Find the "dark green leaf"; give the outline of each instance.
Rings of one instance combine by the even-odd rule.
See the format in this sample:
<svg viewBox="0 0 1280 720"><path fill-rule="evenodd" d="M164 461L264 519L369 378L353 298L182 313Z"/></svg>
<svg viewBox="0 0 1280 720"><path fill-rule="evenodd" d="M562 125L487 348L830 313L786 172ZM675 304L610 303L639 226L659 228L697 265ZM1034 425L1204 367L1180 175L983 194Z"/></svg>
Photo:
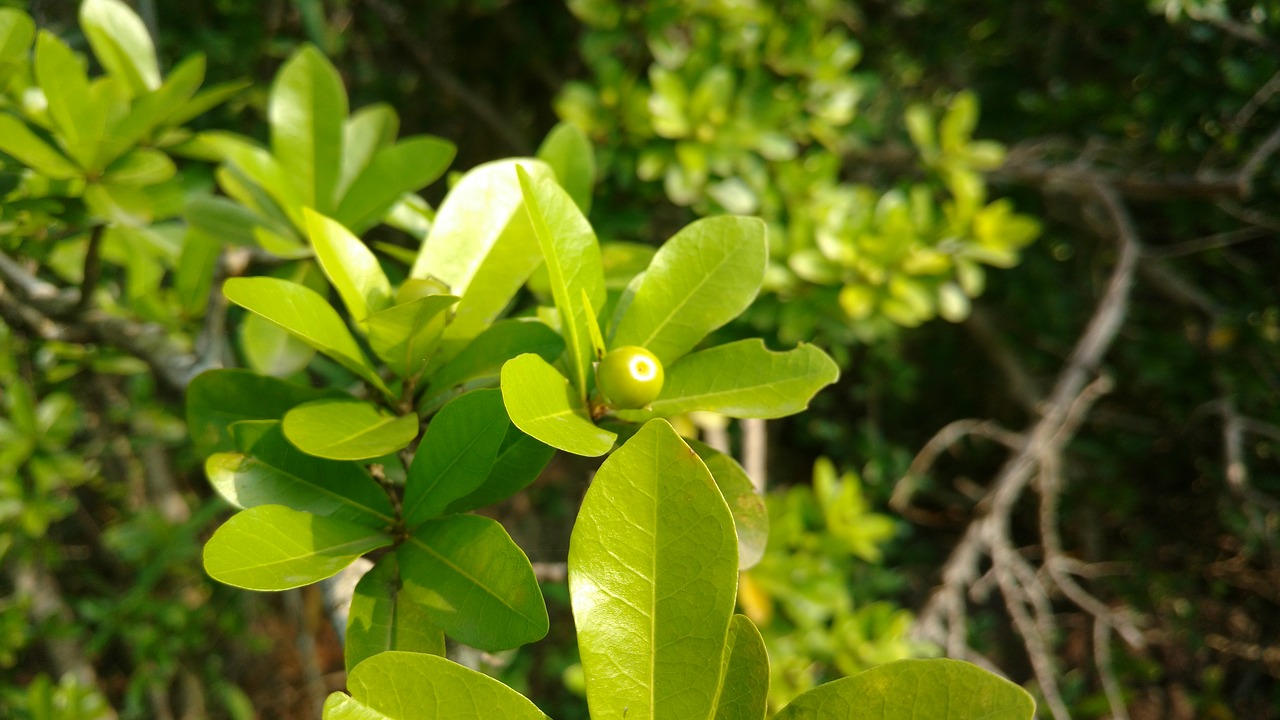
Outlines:
<svg viewBox="0 0 1280 720"><path fill-rule="evenodd" d="M492 471L496 456L510 426L500 391L496 389L471 391L446 404L431 421L409 469L405 487L403 516L408 527L412 528L424 521L441 514L450 503L470 493L483 483Z"/></svg>
<svg viewBox="0 0 1280 720"><path fill-rule="evenodd" d="M202 455L233 450L234 446L229 428L233 423L246 420L279 420L293 407L306 402L323 398L350 397L340 391L306 387L240 369L220 369L204 372L193 379L187 389L186 408L188 430L198 453Z"/></svg>

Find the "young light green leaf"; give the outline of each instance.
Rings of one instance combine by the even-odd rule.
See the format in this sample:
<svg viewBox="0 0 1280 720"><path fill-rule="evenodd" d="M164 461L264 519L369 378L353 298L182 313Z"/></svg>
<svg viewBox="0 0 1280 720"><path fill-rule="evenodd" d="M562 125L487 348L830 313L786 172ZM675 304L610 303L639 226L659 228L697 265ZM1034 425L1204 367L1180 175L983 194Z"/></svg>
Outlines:
<svg viewBox="0 0 1280 720"><path fill-rule="evenodd" d="M462 297L454 320L446 331L444 339L461 344L477 335L496 318L543 259L526 212L514 167L520 163L532 177L548 177L552 170L536 160L503 160L478 166L465 174L453 187L442 203L411 272L414 278L436 277L448 285L452 293Z"/></svg>
<svg viewBox="0 0 1280 720"><path fill-rule="evenodd" d="M394 145L380 149L342 196L335 212L335 217L358 233L363 232L381 221L403 194L418 191L442 175L452 161L456 151L453 144L438 138L427 136L405 138Z"/></svg>
<svg viewBox="0 0 1280 720"><path fill-rule="evenodd" d="M537 355L529 353L515 358L503 364L500 382L505 405L512 422L525 433L551 446L574 454L592 457L603 455L612 449L616 434L598 427L593 422L582 400L569 382L549 363Z"/></svg>
<svg viewBox="0 0 1280 720"><path fill-rule="evenodd" d="M319 389L303 386L240 369L218 369L205 372L193 379L187 389L186 412L188 430L196 450L201 455L234 450L230 428L233 423L248 420L279 420L289 410L297 405L322 398L349 397L346 393L332 389Z"/></svg>
<svg viewBox="0 0 1280 720"><path fill-rule="evenodd" d="M728 641L725 649L727 657L713 720L765 720L769 682L769 660L762 636L754 624L745 615L735 614L731 621Z"/></svg>
<svg viewBox="0 0 1280 720"><path fill-rule="evenodd" d="M49 114L65 143L63 149L83 167L90 167L96 148L92 146L101 133L94 131L106 118L88 118L87 111L91 110L89 81L84 68L68 46L47 30L41 30L37 36L35 56L35 78L46 98Z"/></svg>
<svg viewBox="0 0 1280 720"><path fill-rule="evenodd" d="M494 651L508 649L540 639L548 631L548 618L541 592L527 557L495 520L475 515L453 515L424 522L396 550L404 583L423 602L425 611L445 633L461 642L483 650Z"/></svg>
<svg viewBox="0 0 1280 720"><path fill-rule="evenodd" d="M620 416L632 421L657 416L669 416L694 410L705 410L739 418L777 418L803 411L817 391L836 380L839 374L838 365L824 352L815 346L803 343L793 350L782 352L769 351L759 338L724 344L688 355L666 369L666 379L661 394L645 411L620 411Z"/></svg>
<svg viewBox="0 0 1280 720"><path fill-rule="evenodd" d="M163 152L148 148L137 148L112 162L106 169L102 177L102 182L138 186L158 184L174 176L177 169L172 160Z"/></svg>
<svg viewBox="0 0 1280 720"><path fill-rule="evenodd" d="M321 515L374 528L385 528L394 522L394 511L386 494L358 464L321 459L299 451L286 440L278 423L272 423L260 436L238 447L239 452L213 454L206 460L206 473L215 491L234 506L244 509L262 505L282 505L298 511Z"/></svg>
<svg viewBox="0 0 1280 720"><path fill-rule="evenodd" d="M354 180L362 172L379 149L389 146L394 142L399 131L399 119L394 109L386 103L377 103L357 110L345 121L343 135L343 154L341 172L335 197L342 198Z"/></svg>
<svg viewBox="0 0 1280 720"><path fill-rule="evenodd" d="M848 677L824 684L801 695L774 716L774 720L876 720L917 717L919 708L937 709L929 716L938 720L975 720L981 718L999 718L1003 720L1031 720L1035 713L1035 703L1026 691L1010 682L969 663L947 659L915 659L887 663Z"/></svg>
<svg viewBox="0 0 1280 720"><path fill-rule="evenodd" d="M7 78L7 72L25 58L36 35L36 26L32 18L22 11L12 8L0 8L0 87Z"/></svg>
<svg viewBox="0 0 1280 720"><path fill-rule="evenodd" d="M80 9L80 24L99 62L109 73L122 79L136 97L156 89L162 84L154 45L145 25L129 6L119 0L85 0Z"/></svg>
<svg viewBox="0 0 1280 720"><path fill-rule="evenodd" d="M255 314L249 314L240 325L239 332L241 347L249 367L261 374L283 378L291 376L307 367L315 356L316 350L279 326Z"/></svg>
<svg viewBox="0 0 1280 720"><path fill-rule="evenodd" d="M424 407L434 397L457 386L467 383L496 382L504 362L524 353L533 353L550 362L559 357L565 347L562 337L543 323L534 320L508 319L496 322L477 336L458 353L429 375L430 384L424 396Z"/></svg>
<svg viewBox="0 0 1280 720"><path fill-rule="evenodd" d="M286 413L283 420L283 433L293 445L307 454L334 460L367 460L399 451L408 445L417 436L419 425L417 414L398 416L385 412L373 404L350 398L317 400L297 406Z"/></svg>
<svg viewBox="0 0 1280 720"><path fill-rule="evenodd" d="M332 695L325 706L325 720L453 720L467 718L501 718L505 720L549 720L533 703L499 681L441 657L425 654L394 651L376 655L358 665L349 675L348 686L354 698L349 702L334 699L346 697L339 694Z"/></svg>
<svg viewBox="0 0 1280 720"><path fill-rule="evenodd" d="M366 320L368 340L375 353L381 358L402 378L410 378L418 376L426 366L434 352L448 319L447 310L457 303L458 297L450 295L430 295L373 313Z"/></svg>
<svg viewBox="0 0 1280 720"><path fill-rule="evenodd" d="M272 87L268 109L272 151L279 164L289 170L285 178L302 204L325 214L332 214L336 204L335 191L339 178L342 160L343 126L348 114L347 94L337 71L318 49L307 44L293 54L278 73Z"/></svg>
<svg viewBox="0 0 1280 720"><path fill-rule="evenodd" d="M731 216L719 216L696 221L682 229L659 249L620 320L610 340L610 348L632 345L646 348L655 354L670 371L671 364L694 347L706 335L738 316L754 300L763 280L768 252L764 224L760 219Z"/></svg>
<svg viewBox="0 0 1280 720"><path fill-rule="evenodd" d="M274 207L285 214L292 225L300 230L306 226L300 208L305 204L287 175L281 163L269 152L246 138L228 132L212 131L198 134L196 142L232 166L239 177L227 174L226 179L242 180L237 194L262 196L263 192ZM257 209L265 213L267 209L266 203L254 198ZM224 185L230 196L232 190ZM220 183L225 176L219 176ZM249 183L258 187L249 187ZM239 198L243 203L246 198Z"/></svg>
<svg viewBox="0 0 1280 720"><path fill-rule="evenodd" d="M403 586L395 553L389 553L378 560L377 564L361 578L351 599L344 645L345 666L349 674L362 661L379 653L395 650L444 656L445 644L443 632L433 625L422 604L416 601Z"/></svg>
<svg viewBox="0 0 1280 720"><path fill-rule="evenodd" d="M555 449L529 436L513 425L509 425L504 439L495 458L489 475L479 487L469 494L451 503L445 510L446 514L466 512L488 506L511 497L534 481L552 458Z"/></svg>
<svg viewBox="0 0 1280 720"><path fill-rule="evenodd" d="M592 345L590 325L596 322L593 310L605 301L605 288L598 241L589 223L566 192L550 177L534 181L524 169L517 166L516 170L529 217L546 264L553 296L561 319L561 330L567 341L568 364L573 382L581 398L585 400L588 389L588 378L595 355ZM583 305L583 295L590 303Z"/></svg>
<svg viewBox="0 0 1280 720"><path fill-rule="evenodd" d="M629 708L629 715L648 718L706 718L714 713L727 634L735 600L738 568L733 519L704 464L664 420L651 421L605 461L588 490L570 538L569 585L589 704L594 717L617 716L621 707Z"/></svg>
<svg viewBox="0 0 1280 720"><path fill-rule="evenodd" d="M45 142L15 116L7 114L0 114L0 150L36 171L52 179L72 179L82 174L80 168L52 146Z"/></svg>
<svg viewBox="0 0 1280 720"><path fill-rule="evenodd" d="M322 268L356 322L363 322L370 314L391 306L392 291L390 283L374 255L362 241L340 223L305 207L303 211L307 233Z"/></svg>
<svg viewBox="0 0 1280 720"><path fill-rule="evenodd" d="M234 97L253 84L246 80L236 80L209 86L198 92L165 117L164 124L168 126L180 126Z"/></svg>
<svg viewBox="0 0 1280 720"><path fill-rule="evenodd" d="M231 278L223 285L223 293L230 301L262 316L292 333L314 348L328 356L387 395L391 393L361 350L339 315L323 297L307 287L285 280L267 277Z"/></svg>
<svg viewBox="0 0 1280 720"><path fill-rule="evenodd" d="M499 449L510 425L500 391L496 389L471 391L446 404L431 421L409 469L406 481L402 513L407 527L412 528L430 518L440 515L450 503L472 492L490 476Z"/></svg>
<svg viewBox="0 0 1280 720"><path fill-rule="evenodd" d="M596 173L594 150L586 134L575 125L562 121L550 131L536 153L537 157L552 168L556 179L584 215L589 214Z"/></svg>
<svg viewBox="0 0 1280 720"><path fill-rule="evenodd" d="M763 556L768 538L768 513L764 500L756 490L750 478L738 462L731 457L701 442L689 441L691 447L705 463L732 514L738 541L739 570L746 570L758 563Z"/></svg>
<svg viewBox="0 0 1280 720"><path fill-rule="evenodd" d="M266 591L287 589L308 585L336 574L365 552L390 545L393 541L391 537L368 527L332 518L298 511L280 505L262 505L237 513L216 531L205 546L203 556L206 572L218 581L241 588Z"/></svg>

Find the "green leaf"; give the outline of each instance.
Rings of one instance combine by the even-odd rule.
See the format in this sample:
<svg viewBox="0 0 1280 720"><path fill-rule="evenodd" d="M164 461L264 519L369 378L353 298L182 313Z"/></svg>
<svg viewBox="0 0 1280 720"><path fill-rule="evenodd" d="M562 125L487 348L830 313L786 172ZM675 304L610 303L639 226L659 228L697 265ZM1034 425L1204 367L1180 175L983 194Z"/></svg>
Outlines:
<svg viewBox="0 0 1280 720"><path fill-rule="evenodd" d="M554 127L537 150L536 156L551 167L559 184L568 194L584 215L589 214L596 173L594 150L586 134L575 125L562 121Z"/></svg>
<svg viewBox="0 0 1280 720"><path fill-rule="evenodd" d="M342 198L352 183L366 167L377 151L392 144L399 131L399 119L394 109L386 103L379 103L359 109L344 124L343 154L340 177L335 197Z"/></svg>
<svg viewBox="0 0 1280 720"><path fill-rule="evenodd" d="M316 350L279 326L255 314L249 314L240 325L239 334L243 353L249 367L261 374L285 378L305 369L315 357Z"/></svg>
<svg viewBox="0 0 1280 720"><path fill-rule="evenodd" d="M666 379L661 394L645 411L620 411L618 416L634 421L656 416L669 416L695 410L705 410L739 418L778 418L803 411L817 391L838 379L839 370L834 361L816 346L802 343L795 349L784 352L770 351L759 338L724 344L688 355L666 369Z"/></svg>
<svg viewBox="0 0 1280 720"><path fill-rule="evenodd" d="M262 316L292 333L314 348L328 356L387 395L391 393L361 350L339 315L323 297L307 287L285 280L267 277L231 278L223 285L223 293L230 301Z"/></svg>
<svg viewBox="0 0 1280 720"><path fill-rule="evenodd" d="M432 655L397 651L382 653L359 664L348 678L348 686L354 698L347 702L341 694L331 695L325 706L325 720L455 720L471 718L501 718L505 720L548 720L533 703L499 681L441 657Z"/></svg>
<svg viewBox="0 0 1280 720"><path fill-rule="evenodd" d="M732 514L738 541L739 569L745 570L755 565L763 556L768 541L768 513L764 500L756 490L750 478L738 462L731 457L701 442L689 440L689 444L705 463Z"/></svg>
<svg viewBox="0 0 1280 720"><path fill-rule="evenodd" d="M398 416L387 412L370 403L349 398L317 400L294 407L283 417L284 436L299 449L308 454L334 460L365 460L380 457L404 449L418 434L419 422L416 414Z"/></svg>
<svg viewBox="0 0 1280 720"><path fill-rule="evenodd" d="M285 178L302 204L325 214L332 214L336 203L335 192L341 171L344 125L348 112L347 95L338 72L319 50L307 44L297 51L280 70L272 86L268 110L272 152L281 166L288 169Z"/></svg>
<svg viewBox="0 0 1280 720"><path fill-rule="evenodd" d="M478 166L463 175L444 199L410 274L415 278L436 277L448 285L452 293L461 297L455 319L445 333L445 340L462 343L476 336L497 318L543 258L526 212L514 167L520 163L532 177L549 177L552 170L536 160L503 160Z"/></svg>
<svg viewBox="0 0 1280 720"><path fill-rule="evenodd" d="M289 410L297 405L317 399L350 396L338 390L306 387L239 369L219 369L204 372L193 379L187 389L186 412L188 431L198 454L203 456L216 452L230 451L235 448L229 427L234 423L247 420L279 420Z"/></svg>
<svg viewBox="0 0 1280 720"><path fill-rule="evenodd" d="M355 589L350 604L344 646L344 658L348 674L362 661L381 652L399 650L443 656L445 652L445 643L442 631L435 627L421 605L403 586L395 553L389 553L378 560L377 564L361 578Z"/></svg>
<svg viewBox="0 0 1280 720"><path fill-rule="evenodd" d="M737 614L732 617L726 649L727 658L716 707L714 720L765 720L769 682L769 660L762 636L754 624L744 615Z"/></svg>
<svg viewBox="0 0 1280 720"><path fill-rule="evenodd" d="M0 150L36 171L50 178L63 180L78 177L81 173L80 168L30 130L21 120L12 115L0 114Z"/></svg>
<svg viewBox="0 0 1280 720"><path fill-rule="evenodd" d="M479 487L469 494L453 502L445 509L445 513L460 513L488 506L511 497L535 480L554 455L555 449L529 436L513 425L509 425L504 439L495 458L489 475Z"/></svg>
<svg viewBox="0 0 1280 720"><path fill-rule="evenodd" d="M440 515L450 503L472 492L489 477L499 449L505 438L510 425L499 389L471 391L446 404L431 421L408 470L403 503L403 515L406 525L411 528L430 518Z"/></svg>
<svg viewBox="0 0 1280 720"><path fill-rule="evenodd" d="M261 217L240 203L221 197L209 195L192 195L187 201L184 211L184 216L193 228L198 229L201 233L225 243L249 247L255 247L257 243L254 232L256 227L263 227L267 224Z"/></svg>
<svg viewBox="0 0 1280 720"><path fill-rule="evenodd" d="M561 332L567 340L568 365L571 379L584 402L588 391L588 380L595 354L591 341L591 327L596 321L593 309L602 306L605 300L605 291L599 244L589 223L566 192L551 178L543 178L535 182L521 167L516 168L527 211L547 267L552 292L561 322ZM591 304L583 305L584 294Z"/></svg>
<svg viewBox="0 0 1280 720"><path fill-rule="evenodd" d="M200 90L165 117L164 124L171 126L181 126L211 109L234 97L247 88L253 86L251 82L244 80L238 80L213 85Z"/></svg>
<svg viewBox="0 0 1280 720"><path fill-rule="evenodd" d="M721 673L721 660L735 600L738 568L733 519L704 464L664 420L651 421L606 460L588 489L571 536L569 554L569 588L592 716L618 717L622 707L637 718L709 718L715 707Z"/></svg>
<svg viewBox="0 0 1280 720"><path fill-rule="evenodd" d="M540 639L548 631L548 618L541 592L528 559L497 521L476 515L453 515L428 521L416 529L396 550L404 583L424 604L425 611L445 633L463 643L487 651L510 649Z"/></svg>
<svg viewBox="0 0 1280 720"><path fill-rule="evenodd" d="M85 0L80 9L80 24L97 58L105 70L125 81L135 97L160 87L161 79L155 49L145 24L131 8L119 0Z"/></svg>
<svg viewBox="0 0 1280 720"><path fill-rule="evenodd" d="M36 26L32 18L22 11L12 8L0 8L0 89L5 86L10 76L25 63L30 48L36 34Z"/></svg>
<svg viewBox="0 0 1280 720"><path fill-rule="evenodd" d="M210 576L223 583L251 590L282 590L308 585L336 574L365 552L390 545L393 541L391 537L366 526L294 510L278 505L263 505L237 513L214 533L204 548L204 567Z"/></svg>
<svg viewBox="0 0 1280 720"><path fill-rule="evenodd" d="M775 716L774 720L905 720L922 717L920 709L928 707L930 720L975 720L993 718L1004 720L1032 720L1036 707L1030 695L1017 685L966 662L947 659L923 659L892 662L820 686L802 694Z"/></svg>
<svg viewBox="0 0 1280 720"><path fill-rule="evenodd" d="M63 149L83 167L90 167L98 137L94 126L106 121L100 117L97 122L86 114L91 109L89 81L86 72L69 47L47 30L41 30L37 38L35 56L35 78L46 98L49 115L65 142Z"/></svg>
<svg viewBox="0 0 1280 720"><path fill-rule="evenodd" d="M369 343L376 354L381 358L402 378L412 378L421 373L433 355L448 318L447 311L459 300L455 295L431 295L373 313L365 320Z"/></svg>
<svg viewBox="0 0 1280 720"><path fill-rule="evenodd" d="M294 448L285 438L278 423L272 423L262 435L239 447L240 452L213 454L206 460L205 469L211 485L229 503L243 509L264 505L282 505L297 511L321 515L374 528L387 527L396 521L389 497L360 466L354 463L326 460L308 455Z"/></svg>
<svg viewBox="0 0 1280 720"><path fill-rule="evenodd" d="M323 270L339 294L354 320L360 323L372 313L390 307L392 296L391 285L376 258L364 243L340 223L305 207L303 213L309 238Z"/></svg>
<svg viewBox="0 0 1280 720"><path fill-rule="evenodd" d="M112 162L106 169L101 181L111 183L140 186L158 184L174 176L177 169L172 160L163 152L147 148L138 148Z"/></svg>
<svg viewBox="0 0 1280 720"><path fill-rule="evenodd" d="M582 400L569 382L549 363L537 355L529 353L514 358L503 365L500 382L505 405L512 422L524 432L551 446L574 454L592 457L603 455L612 449L616 434L598 427L593 422Z"/></svg>
<svg viewBox="0 0 1280 720"><path fill-rule="evenodd" d="M174 283L184 314L188 317L198 317L204 314L207 307L222 246L221 242L205 233L188 227L184 239L179 262L176 270Z"/></svg>
<svg viewBox="0 0 1280 720"><path fill-rule="evenodd" d="M378 150L366 168L357 176L339 202L334 216L356 232L362 232L376 225L391 209L403 194L418 191L441 176L453 160L456 150L453 144L438 138L427 136L405 138L394 145Z"/></svg>
<svg viewBox="0 0 1280 720"><path fill-rule="evenodd" d="M696 221L678 232L659 249L645 274L610 340L610 348L632 345L648 348L667 366L670 383L671 363L689 351L707 334L735 318L753 301L762 283L768 254L764 223L760 219L731 216L719 216Z"/></svg>
<svg viewBox="0 0 1280 720"><path fill-rule="evenodd" d="M496 322L476 337L451 359L429 376L430 384L423 400L428 400L437 394L464 383L496 382L505 362L524 353L533 353L550 362L559 357L565 346L561 336L544 324L535 320L509 319Z"/></svg>

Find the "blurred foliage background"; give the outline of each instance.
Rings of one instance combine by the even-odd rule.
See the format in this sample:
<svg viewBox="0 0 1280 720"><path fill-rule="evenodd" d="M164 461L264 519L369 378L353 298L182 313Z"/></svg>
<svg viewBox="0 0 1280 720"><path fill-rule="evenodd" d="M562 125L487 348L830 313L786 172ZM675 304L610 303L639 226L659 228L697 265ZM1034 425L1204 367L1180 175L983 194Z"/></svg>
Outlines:
<svg viewBox="0 0 1280 720"><path fill-rule="evenodd" d="M250 81L232 100L193 122L264 138L267 87L279 64L299 43L314 43L340 67L355 107L386 101L400 113L403 134L427 132L457 143L456 169L534 150L557 121L578 125L595 144L600 175L590 218L620 263L697 216L725 212L759 214L771 225L769 285L745 322L779 348L814 340L838 357L845 374L804 416L768 425L769 552L744 578L739 607L761 624L773 663L775 707L809 686L895 658L950 652L991 664L1040 695L1045 717L1280 718L1280 210L1280 3L1213 0L1126 2L761 1L235 0L132 2L157 36L165 69L197 50L208 56L208 82ZM126 351L36 338L5 318L0 346L0 716L19 718L316 718L325 691L342 686L342 657L317 591L253 597L212 583L200 572L199 545L222 516L184 434L180 396ZM535 698L554 718L585 718L565 587L552 578L544 587L554 620L548 640L502 657L459 655ZM535 562L563 562L570 523L592 466L559 458L530 490L494 510ZM181 342L195 342L202 324L161 300L147 301L120 274L105 285ZM72 0L2 1L86 52ZM0 223L3 249L61 267L18 228ZM208 192L213 169L196 162L182 168L183 192ZM729 427L730 442L758 454L760 443ZM1018 483L1010 457L1037 467ZM385 227L370 237L405 244Z"/></svg>

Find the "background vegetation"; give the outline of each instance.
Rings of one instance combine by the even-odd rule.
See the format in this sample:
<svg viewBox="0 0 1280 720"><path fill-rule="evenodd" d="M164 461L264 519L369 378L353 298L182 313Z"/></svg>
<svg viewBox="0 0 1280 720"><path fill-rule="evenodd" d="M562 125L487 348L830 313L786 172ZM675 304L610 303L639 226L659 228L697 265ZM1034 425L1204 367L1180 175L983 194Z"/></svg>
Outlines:
<svg viewBox="0 0 1280 720"><path fill-rule="evenodd" d="M766 465L772 527L767 557L744 578L739 606L762 626L773 662L776 705L812 684L894 658L941 653L988 663L1038 693L1044 717L1263 718L1280 714L1280 462L1280 212L1280 6L1199 0L1139 3L837 2L396 2L392 0L136 3L154 29L166 71L196 50L208 56L207 86L246 79L241 91L191 124L265 138L268 84L299 43L314 43L340 68L355 108L384 101L398 110L402 135L430 133L457 143L453 170L532 151L560 119L579 126L594 142L600 175L590 216L620 266L695 217L726 211L760 214L771 225L769 289L734 335L764 334L777 348L815 339L841 361L843 377L802 416L761 429L691 417L690 426ZM22 279L94 290L113 316L148 324L185 356L228 366L247 365L241 315L184 305L174 268L184 242L183 198L213 191L212 165L184 162L175 203L143 263L136 246L106 247L99 279L84 278L84 237L36 233L32 214L51 210L16 203L16 163L6 158L0 181L4 284L0 336L0 558L0 715L16 717L315 717L326 691L342 686L342 654L318 589L252 597L206 579L198 549L228 511L212 496L183 424L182 384L153 350L94 324L97 316L53 315ZM554 636L507 656L458 655L528 693L556 718L585 717L559 564L591 463L560 457L527 492L492 510L540 568ZM81 53L88 51L73 2L40 1L19 6ZM270 256L229 253L223 274L269 273ZM20 112L24 81L8 78L2 113ZM369 240L410 246L411 236L383 226Z"/></svg>

